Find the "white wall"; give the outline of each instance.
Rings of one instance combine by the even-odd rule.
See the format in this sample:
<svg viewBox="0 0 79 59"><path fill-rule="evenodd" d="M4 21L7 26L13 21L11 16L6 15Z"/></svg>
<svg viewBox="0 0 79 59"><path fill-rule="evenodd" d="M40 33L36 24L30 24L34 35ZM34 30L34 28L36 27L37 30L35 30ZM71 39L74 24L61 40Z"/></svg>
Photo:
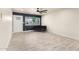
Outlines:
<svg viewBox="0 0 79 59"><path fill-rule="evenodd" d="M61 10L53 11L53 12L43 16L42 19L42 24L47 26L49 32L55 33L61 35L75 39L79 39L79 9L59 9Z"/></svg>
<svg viewBox="0 0 79 59"><path fill-rule="evenodd" d="M6 8L2 8L2 10L0 7L0 12L2 12L2 19L0 19L1 20L0 23L0 48L7 48L9 42L11 38L12 30L12 13L11 9ZM1 14L0 13L0 15L1 15Z"/></svg>

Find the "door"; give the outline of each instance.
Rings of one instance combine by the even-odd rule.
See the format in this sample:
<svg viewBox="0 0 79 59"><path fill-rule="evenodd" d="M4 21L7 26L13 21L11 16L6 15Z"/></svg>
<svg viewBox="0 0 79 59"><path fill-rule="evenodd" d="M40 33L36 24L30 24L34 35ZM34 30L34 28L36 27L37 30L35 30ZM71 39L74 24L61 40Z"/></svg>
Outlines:
<svg viewBox="0 0 79 59"><path fill-rule="evenodd" d="M22 32L23 30L23 16L19 15L13 15L13 32Z"/></svg>

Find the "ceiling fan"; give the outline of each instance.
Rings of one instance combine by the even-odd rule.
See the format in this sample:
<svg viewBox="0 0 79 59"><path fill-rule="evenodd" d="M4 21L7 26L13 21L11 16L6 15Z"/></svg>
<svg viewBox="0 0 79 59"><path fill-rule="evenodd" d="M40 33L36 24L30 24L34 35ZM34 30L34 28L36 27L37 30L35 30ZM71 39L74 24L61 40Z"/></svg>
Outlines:
<svg viewBox="0 0 79 59"><path fill-rule="evenodd" d="M37 12L42 13L40 14L44 13L48 13L46 12L49 11L41 8L37 8Z"/></svg>

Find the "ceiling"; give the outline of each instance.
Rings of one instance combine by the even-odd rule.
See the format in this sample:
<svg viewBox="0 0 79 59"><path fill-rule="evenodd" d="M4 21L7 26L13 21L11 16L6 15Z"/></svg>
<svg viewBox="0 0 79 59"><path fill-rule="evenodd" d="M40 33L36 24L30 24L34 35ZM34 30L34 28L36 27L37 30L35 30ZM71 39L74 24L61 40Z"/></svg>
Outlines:
<svg viewBox="0 0 79 59"><path fill-rule="evenodd" d="M44 15L51 12L56 10L60 8L41 8L45 10L45 9L48 10L47 13L40 14L39 12L36 12L37 8L13 8L13 10L12 8L13 12L25 13L30 14L43 15Z"/></svg>

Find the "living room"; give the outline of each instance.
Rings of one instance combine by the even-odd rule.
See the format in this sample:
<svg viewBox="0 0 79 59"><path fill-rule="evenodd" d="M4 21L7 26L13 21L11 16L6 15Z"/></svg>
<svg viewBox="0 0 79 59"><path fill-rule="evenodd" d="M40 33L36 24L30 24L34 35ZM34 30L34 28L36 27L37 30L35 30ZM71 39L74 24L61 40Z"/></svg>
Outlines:
<svg viewBox="0 0 79 59"><path fill-rule="evenodd" d="M27 50L34 51L38 51L36 50L41 51L39 50L44 51L54 51L54 50L58 51L62 50L66 51L64 50L70 51L75 50L79 50L79 42L78 44L79 40L78 41L79 37L79 32L78 34L79 26L78 28L79 22L79 15L78 17L79 13L79 9L77 8L0 8L0 29L1 27L0 33L1 37L0 35L0 41L1 45L0 46L0 50L8 51L12 50L13 51L29 51Z"/></svg>

